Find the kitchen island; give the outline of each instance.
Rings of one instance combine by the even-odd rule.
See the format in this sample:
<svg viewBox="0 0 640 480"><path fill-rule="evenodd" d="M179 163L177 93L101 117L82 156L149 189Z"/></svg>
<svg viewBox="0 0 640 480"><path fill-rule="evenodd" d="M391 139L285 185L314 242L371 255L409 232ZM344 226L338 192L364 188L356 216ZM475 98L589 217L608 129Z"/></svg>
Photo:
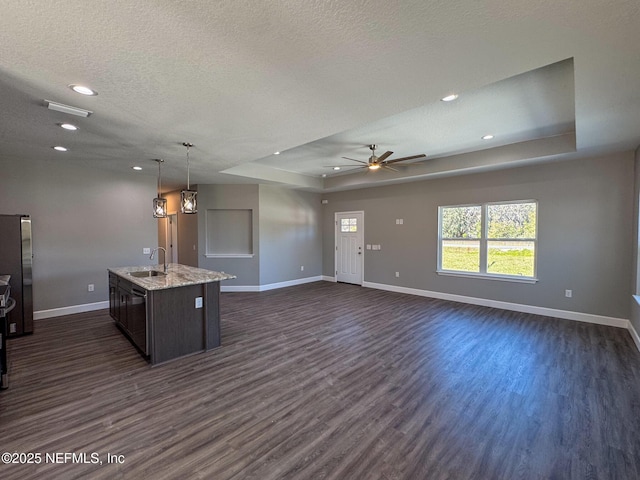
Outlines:
<svg viewBox="0 0 640 480"><path fill-rule="evenodd" d="M109 299L110 313L117 325L147 359L154 365L187 355L205 351L220 346L220 310L219 305L220 281L235 278L234 275L197 268L179 264L168 264L166 274L162 265L109 268Z"/></svg>

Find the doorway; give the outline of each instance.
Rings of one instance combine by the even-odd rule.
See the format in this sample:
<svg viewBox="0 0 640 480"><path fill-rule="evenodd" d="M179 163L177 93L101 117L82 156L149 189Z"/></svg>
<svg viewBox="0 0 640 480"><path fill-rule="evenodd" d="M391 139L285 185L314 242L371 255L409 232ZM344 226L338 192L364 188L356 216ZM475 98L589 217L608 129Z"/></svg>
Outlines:
<svg viewBox="0 0 640 480"><path fill-rule="evenodd" d="M364 211L357 211L355 212L337 212L335 215L335 247L336 281L341 282L362 285L363 281L363 261L364 223Z"/></svg>
<svg viewBox="0 0 640 480"><path fill-rule="evenodd" d="M178 263L178 244L177 221L177 213L167 215L166 243L167 247L167 263Z"/></svg>

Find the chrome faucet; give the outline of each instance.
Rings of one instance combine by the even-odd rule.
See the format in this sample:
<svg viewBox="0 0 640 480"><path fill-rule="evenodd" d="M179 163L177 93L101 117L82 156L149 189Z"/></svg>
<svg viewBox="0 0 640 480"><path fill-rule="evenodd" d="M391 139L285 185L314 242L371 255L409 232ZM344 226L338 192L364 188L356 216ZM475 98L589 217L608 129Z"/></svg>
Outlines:
<svg viewBox="0 0 640 480"><path fill-rule="evenodd" d="M152 260L154 258L156 251L161 250L165 251L164 252L164 273L167 273L168 269L167 265L166 258L167 253L165 248L163 247L156 247L158 248L154 248L149 258L150 259Z"/></svg>

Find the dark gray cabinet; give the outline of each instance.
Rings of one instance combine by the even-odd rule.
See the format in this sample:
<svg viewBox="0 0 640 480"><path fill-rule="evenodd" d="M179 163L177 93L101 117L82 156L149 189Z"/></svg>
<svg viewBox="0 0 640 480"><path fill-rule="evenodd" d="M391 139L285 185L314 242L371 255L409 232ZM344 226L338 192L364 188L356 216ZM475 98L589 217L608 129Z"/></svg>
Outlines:
<svg viewBox="0 0 640 480"><path fill-rule="evenodd" d="M109 304L110 314L114 319L119 327L144 355L148 355L147 328L147 316L146 299L147 295L146 291L130 282L110 273L109 276Z"/></svg>

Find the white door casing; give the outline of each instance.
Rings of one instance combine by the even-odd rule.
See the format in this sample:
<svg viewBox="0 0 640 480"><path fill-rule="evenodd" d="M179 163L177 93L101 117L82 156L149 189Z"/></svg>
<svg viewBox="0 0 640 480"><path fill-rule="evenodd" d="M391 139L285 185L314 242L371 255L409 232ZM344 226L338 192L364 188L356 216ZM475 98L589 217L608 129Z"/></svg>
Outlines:
<svg viewBox="0 0 640 480"><path fill-rule="evenodd" d="M363 265L364 253L363 249L364 237L364 211L358 211L356 212L336 212L335 217L335 261L336 281L355 284L362 285L363 281Z"/></svg>
<svg viewBox="0 0 640 480"><path fill-rule="evenodd" d="M178 247L177 242L178 238L177 231L177 214L169 214L167 218L167 223L168 223L166 232L167 238L167 263L178 263Z"/></svg>

